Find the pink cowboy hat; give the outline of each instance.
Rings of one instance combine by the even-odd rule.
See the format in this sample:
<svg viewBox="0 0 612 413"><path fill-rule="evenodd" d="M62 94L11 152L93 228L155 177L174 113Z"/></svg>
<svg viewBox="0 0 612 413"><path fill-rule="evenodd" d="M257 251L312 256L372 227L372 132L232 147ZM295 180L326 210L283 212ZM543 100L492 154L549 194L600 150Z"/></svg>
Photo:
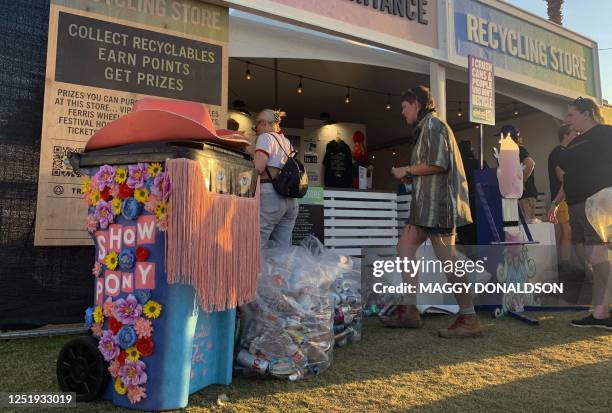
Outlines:
<svg viewBox="0 0 612 413"><path fill-rule="evenodd" d="M195 102L152 98L145 98L135 102L130 113L119 118L100 129L90 138L85 147L86 151L113 147L127 144L168 140L202 140L213 143L234 148L241 148L249 145L249 141L244 136L233 131L221 129L216 131L206 105Z"/></svg>

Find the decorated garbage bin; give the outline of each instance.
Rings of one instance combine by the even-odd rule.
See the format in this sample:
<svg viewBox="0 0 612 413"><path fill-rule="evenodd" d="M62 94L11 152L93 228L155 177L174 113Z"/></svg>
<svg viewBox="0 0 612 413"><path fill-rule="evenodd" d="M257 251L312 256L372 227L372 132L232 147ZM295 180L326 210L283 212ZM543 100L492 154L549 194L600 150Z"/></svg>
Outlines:
<svg viewBox="0 0 612 413"><path fill-rule="evenodd" d="M120 406L145 410L167 410L186 406L190 394L211 384L231 384L236 305L247 303L254 297L259 267L259 203L257 195L257 175L248 156L236 151L201 141L180 140L138 143L93 150L71 155L71 164L86 176L82 188L88 209L87 226L95 243L95 258L92 270L94 288L93 305L86 310L85 321L91 332L91 336L77 338L66 344L58 357L57 375L61 390L77 392L77 400L91 400L100 396Z"/></svg>

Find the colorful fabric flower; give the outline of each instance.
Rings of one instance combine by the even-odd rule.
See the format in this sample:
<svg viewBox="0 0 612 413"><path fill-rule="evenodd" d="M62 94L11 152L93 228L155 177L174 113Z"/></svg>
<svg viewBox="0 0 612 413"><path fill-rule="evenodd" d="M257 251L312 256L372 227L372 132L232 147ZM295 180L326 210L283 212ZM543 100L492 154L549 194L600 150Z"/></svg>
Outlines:
<svg viewBox="0 0 612 413"><path fill-rule="evenodd" d="M155 212L155 210L161 201L162 200L158 197L154 195L150 194L147 200L144 205L144 209L148 212L152 213L153 215Z"/></svg>
<svg viewBox="0 0 612 413"><path fill-rule="evenodd" d="M86 197L88 197L89 204L93 206L97 206L101 199L100 192L97 190L95 190L87 194Z"/></svg>
<svg viewBox="0 0 612 413"><path fill-rule="evenodd" d="M153 342L151 338L149 337L142 337L144 338L139 338L136 343L135 348L138 350L139 354L145 357L151 355L153 351Z"/></svg>
<svg viewBox="0 0 612 413"><path fill-rule="evenodd" d="M114 304L111 297L107 297L107 298L103 304L103 311L105 316L108 317L112 317L114 308ZM115 321L117 320L113 318ZM109 322L110 324L110 319Z"/></svg>
<svg viewBox="0 0 612 413"><path fill-rule="evenodd" d="M171 190L171 184L169 175L165 172L161 172L154 178L154 185L151 191L154 195L165 201L168 200Z"/></svg>
<svg viewBox="0 0 612 413"><path fill-rule="evenodd" d="M112 209L112 204L101 199L97 204L94 216L98 221L101 229L107 229L109 224L114 222L114 217Z"/></svg>
<svg viewBox="0 0 612 413"><path fill-rule="evenodd" d="M118 184L114 184L110 190L110 195L114 198L119 198L120 194L120 187Z"/></svg>
<svg viewBox="0 0 612 413"><path fill-rule="evenodd" d="M110 188L103 189L105 190L100 191L100 195L102 200L107 201L109 200L111 196L110 192Z"/></svg>
<svg viewBox="0 0 612 413"><path fill-rule="evenodd" d="M146 319L147 318L138 318L134 324L134 328L139 338L150 337L153 331L153 329L151 321Z"/></svg>
<svg viewBox="0 0 612 413"><path fill-rule="evenodd" d="M91 328L95 320L94 319L94 315L93 317L94 310L92 307L88 307L85 312L84 322L86 328Z"/></svg>
<svg viewBox="0 0 612 413"><path fill-rule="evenodd" d="M123 327L123 324L116 319L117 318L111 316L109 319L108 326L110 331L112 331L114 335L115 334ZM113 308L113 312L114 314L115 307L114 305Z"/></svg>
<svg viewBox="0 0 612 413"><path fill-rule="evenodd" d="M104 321L104 315L103 308L100 306L96 306L93 313L94 319L96 323L103 323Z"/></svg>
<svg viewBox="0 0 612 413"><path fill-rule="evenodd" d="M152 187L153 189L154 184L154 180L153 178L150 178L145 182L145 186L144 186L149 192L150 194Z"/></svg>
<svg viewBox="0 0 612 413"><path fill-rule="evenodd" d="M167 205L167 203L163 201L159 203L155 209L155 215L158 220L159 220L163 219L166 215L168 210Z"/></svg>
<svg viewBox="0 0 612 413"><path fill-rule="evenodd" d="M141 400L146 398L147 396L145 390L142 386L138 386L133 385L129 386L128 385L127 396L129 400L132 404L133 404L141 402Z"/></svg>
<svg viewBox="0 0 612 413"><path fill-rule="evenodd" d="M150 300L148 302L143 305L143 312L147 318L155 318L159 317L160 314L162 309L162 305L156 301Z"/></svg>
<svg viewBox="0 0 612 413"><path fill-rule="evenodd" d="M135 198L131 197L125 199L122 206L121 213L124 218L128 220L134 220L140 215L141 211L141 206Z"/></svg>
<svg viewBox="0 0 612 413"><path fill-rule="evenodd" d="M165 218L158 219L156 223L156 227L157 227L159 231L166 232L168 229L168 222L167 217L163 217Z"/></svg>
<svg viewBox="0 0 612 413"><path fill-rule="evenodd" d="M145 187L141 187L143 188L139 188L135 189L134 193L134 197L137 201L141 203L145 203L147 201L149 194L149 190Z"/></svg>
<svg viewBox="0 0 612 413"><path fill-rule="evenodd" d="M127 178L127 171L125 168L121 167L116 167L115 172L114 181L119 184L121 184L125 182Z"/></svg>
<svg viewBox="0 0 612 413"><path fill-rule="evenodd" d="M136 248L135 255L136 261L137 261L141 262L146 261L149 256L149 251L146 247L142 246L140 246Z"/></svg>
<svg viewBox="0 0 612 413"><path fill-rule="evenodd" d="M108 368L108 370L110 374L113 378L117 378L118 377L118 373L121 366L121 364L116 360L112 360Z"/></svg>
<svg viewBox="0 0 612 413"><path fill-rule="evenodd" d="M127 390L127 388L122 381L120 377L117 377L114 383L114 388L116 392L120 395L122 395L126 394Z"/></svg>
<svg viewBox="0 0 612 413"><path fill-rule="evenodd" d="M144 182L149 178L149 173L147 170L147 164L141 163L136 164L138 165L128 165L129 172L127 181L127 185L131 188L135 189L144 186Z"/></svg>
<svg viewBox="0 0 612 413"><path fill-rule="evenodd" d="M117 334L117 341L119 345L122 349L126 349L134 345L137 339L137 335L132 326L123 326Z"/></svg>
<svg viewBox="0 0 612 413"><path fill-rule="evenodd" d="M103 332L102 325L101 323L94 323L91 327L92 334L96 337L101 337Z"/></svg>
<svg viewBox="0 0 612 413"><path fill-rule="evenodd" d="M105 258L105 262L106 266L110 271L115 270L118 264L118 256L116 252L112 251L110 252L109 252Z"/></svg>
<svg viewBox="0 0 612 413"><path fill-rule="evenodd" d="M95 175L98 184L97 188L101 191L107 187L111 187L114 181L115 171L114 167L107 165L103 165L98 171Z"/></svg>
<svg viewBox="0 0 612 413"><path fill-rule="evenodd" d="M120 185L119 190L119 195L122 199L126 199L133 196L134 190L134 189L127 186L127 183L124 183Z"/></svg>
<svg viewBox="0 0 612 413"><path fill-rule="evenodd" d="M127 357L127 359L131 361L135 361L139 360L140 356L140 353L136 347L130 347L126 349Z"/></svg>
<svg viewBox="0 0 612 413"><path fill-rule="evenodd" d="M84 194L85 194L91 191L91 179L87 177L84 177L81 183L81 193Z"/></svg>
<svg viewBox="0 0 612 413"><path fill-rule="evenodd" d="M98 224L98 220L94 217L96 216L90 214L90 215L87 216L86 221L87 230L91 233L94 233L97 229Z"/></svg>
<svg viewBox="0 0 612 413"><path fill-rule="evenodd" d="M115 358L119 354L120 350L115 335L111 331L107 330L103 332L103 333L98 345L98 347L103 356L106 361L110 361Z"/></svg>
<svg viewBox="0 0 612 413"><path fill-rule="evenodd" d="M118 356L117 355L117 360L120 364L122 366L124 365L127 358L127 353L125 350L121 350Z"/></svg>
<svg viewBox="0 0 612 413"><path fill-rule="evenodd" d="M111 204L113 208L113 214L117 216L118 215L121 213L122 205L122 200L118 197L116 197L112 199Z"/></svg>
<svg viewBox="0 0 612 413"><path fill-rule="evenodd" d="M132 385L136 385L143 384L147 382L147 376L145 372L146 364L139 360L135 361L126 360L125 364L120 368L119 372L119 376L124 384L128 386Z"/></svg>
<svg viewBox="0 0 612 413"><path fill-rule="evenodd" d="M130 248L124 248L120 253L118 258L119 260L119 264L121 268L126 270L131 269L133 268L135 260L134 251Z"/></svg>
<svg viewBox="0 0 612 413"><path fill-rule="evenodd" d="M114 316L116 319L124 324L133 325L136 320L141 314L142 310L142 306L138 302L134 295L130 294L125 299L121 298L115 301L115 307Z"/></svg>
<svg viewBox="0 0 612 413"><path fill-rule="evenodd" d="M102 273L103 268L101 263L98 261L96 261L96 262L92 268L92 273L95 277L99 277Z"/></svg>
<svg viewBox="0 0 612 413"><path fill-rule="evenodd" d="M147 169L147 172L148 170L150 176L154 178L156 175L162 171L162 167L161 163L155 162L153 163L151 163Z"/></svg>

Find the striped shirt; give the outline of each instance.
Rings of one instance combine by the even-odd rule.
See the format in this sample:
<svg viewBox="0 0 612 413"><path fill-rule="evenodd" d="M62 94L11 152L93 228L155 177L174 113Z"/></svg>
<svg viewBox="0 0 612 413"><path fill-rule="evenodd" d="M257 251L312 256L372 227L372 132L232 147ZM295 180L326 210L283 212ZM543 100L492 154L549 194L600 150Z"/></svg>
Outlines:
<svg viewBox="0 0 612 413"><path fill-rule="evenodd" d="M469 204L468 189L466 177L459 150L453 132L446 123L430 112L417 125L414 132L417 139L411 158L411 165L417 165L422 164L438 166L446 170L442 173L413 177L413 191L409 222L415 225L440 228L454 228L467 225L472 222Z"/></svg>

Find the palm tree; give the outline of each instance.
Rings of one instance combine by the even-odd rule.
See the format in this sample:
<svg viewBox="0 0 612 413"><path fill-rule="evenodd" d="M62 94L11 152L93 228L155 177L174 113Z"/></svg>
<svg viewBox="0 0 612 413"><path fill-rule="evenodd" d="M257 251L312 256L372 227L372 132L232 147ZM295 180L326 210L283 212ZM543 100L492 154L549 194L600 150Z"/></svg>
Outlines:
<svg viewBox="0 0 612 413"><path fill-rule="evenodd" d="M562 11L564 0L546 0L547 4L547 11L549 20L562 26L562 21L563 17L562 15Z"/></svg>

